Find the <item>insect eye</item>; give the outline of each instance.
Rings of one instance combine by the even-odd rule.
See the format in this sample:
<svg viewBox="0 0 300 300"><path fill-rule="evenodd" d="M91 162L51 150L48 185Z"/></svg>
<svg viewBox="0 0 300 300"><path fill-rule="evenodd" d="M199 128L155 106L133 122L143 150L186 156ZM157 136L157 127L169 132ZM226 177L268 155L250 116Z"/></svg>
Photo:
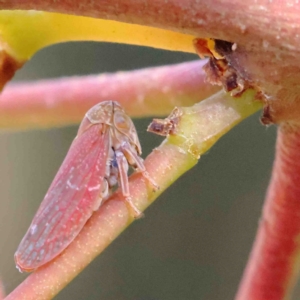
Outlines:
<svg viewBox="0 0 300 300"><path fill-rule="evenodd" d="M114 124L118 130L122 131L123 132L129 131L131 128L131 119L126 115L120 112L116 112L114 115Z"/></svg>

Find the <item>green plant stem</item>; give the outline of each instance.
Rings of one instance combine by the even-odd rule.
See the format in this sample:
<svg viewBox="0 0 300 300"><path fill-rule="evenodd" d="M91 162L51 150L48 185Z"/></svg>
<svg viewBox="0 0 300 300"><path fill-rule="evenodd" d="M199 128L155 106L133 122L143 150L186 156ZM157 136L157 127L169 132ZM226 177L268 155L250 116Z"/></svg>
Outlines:
<svg viewBox="0 0 300 300"><path fill-rule="evenodd" d="M130 190L133 201L138 208L143 211L168 187L179 177L186 172L196 164L200 155L209 149L218 138L238 123L261 108L261 103L252 100L256 94L252 91L248 91L239 98L233 98L223 92L219 92L206 100L189 108L178 109L183 113L177 125L178 135L169 137L147 157L145 164L148 172L155 182L161 187L156 193L150 183L137 173L130 177ZM5 300L50 299L54 296L98 255L133 221L130 211L123 200L121 194L117 191L90 219L78 236L63 253L48 264L40 268L33 273L8 296ZM208 119L212 120L216 118L214 122L207 122Z"/></svg>

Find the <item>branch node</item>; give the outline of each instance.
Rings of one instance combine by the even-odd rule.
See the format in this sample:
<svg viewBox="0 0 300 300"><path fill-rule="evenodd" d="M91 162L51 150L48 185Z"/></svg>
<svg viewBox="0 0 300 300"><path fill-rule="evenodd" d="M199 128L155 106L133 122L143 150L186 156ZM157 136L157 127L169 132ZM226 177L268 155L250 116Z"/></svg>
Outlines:
<svg viewBox="0 0 300 300"><path fill-rule="evenodd" d="M148 125L147 131L150 132L163 136L167 136L171 134L176 134L176 129L181 117L183 113L182 110L177 107L174 108L174 109L168 117L164 119L153 119L153 120L149 126Z"/></svg>

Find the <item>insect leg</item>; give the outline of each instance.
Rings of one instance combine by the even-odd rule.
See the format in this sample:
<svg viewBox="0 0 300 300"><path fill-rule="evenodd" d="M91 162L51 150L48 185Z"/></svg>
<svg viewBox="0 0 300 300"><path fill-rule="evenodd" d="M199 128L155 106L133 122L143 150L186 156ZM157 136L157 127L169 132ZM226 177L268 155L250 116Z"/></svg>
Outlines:
<svg viewBox="0 0 300 300"><path fill-rule="evenodd" d="M126 158L122 152L118 151L115 152L119 173L120 185L122 192L123 195L130 206L134 213L135 218L139 218L143 215L141 211L135 206L130 195L128 177L128 173L127 175L128 169L128 163Z"/></svg>
<svg viewBox="0 0 300 300"><path fill-rule="evenodd" d="M139 157L137 153L131 149L131 147L126 143L124 143L121 147L122 152L125 153L126 156L130 164L135 165L136 165L136 167L137 171L142 173L144 178L145 178L150 182L154 189L154 191L159 190L159 187L155 181L154 181L146 170L145 166L141 157Z"/></svg>
<svg viewBox="0 0 300 300"><path fill-rule="evenodd" d="M101 191L97 199L97 202L96 200L93 207L93 211L97 211L102 204L108 197L110 194L110 189L109 184L106 178L104 178L102 183L101 190Z"/></svg>

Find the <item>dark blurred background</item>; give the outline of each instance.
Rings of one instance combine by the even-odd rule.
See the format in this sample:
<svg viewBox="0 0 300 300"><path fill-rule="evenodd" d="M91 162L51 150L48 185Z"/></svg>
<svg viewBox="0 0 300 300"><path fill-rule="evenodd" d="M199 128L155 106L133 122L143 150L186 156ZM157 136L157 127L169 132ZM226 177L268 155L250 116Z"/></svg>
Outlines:
<svg viewBox="0 0 300 300"><path fill-rule="evenodd" d="M258 113L240 124L222 138L206 155L202 156L197 166L182 177L164 193L145 213L146 217L135 222L74 280L54 299L152 300L156 299L171 300L207 299L218 300L233 299L250 251L257 227L264 197L270 176L273 158L276 132L275 127L264 128L259 121ZM13 255L63 159L77 130L77 126L48 130L21 132L0 132L0 189L1 193L0 210L0 272L7 294L26 277L15 269ZM16 76L14 81L33 80L73 75L120 71L181 62L199 58L194 55L113 44L89 43L68 43L54 46L43 50L34 56ZM150 119L134 120L142 143L144 157L163 140L145 131Z"/></svg>

